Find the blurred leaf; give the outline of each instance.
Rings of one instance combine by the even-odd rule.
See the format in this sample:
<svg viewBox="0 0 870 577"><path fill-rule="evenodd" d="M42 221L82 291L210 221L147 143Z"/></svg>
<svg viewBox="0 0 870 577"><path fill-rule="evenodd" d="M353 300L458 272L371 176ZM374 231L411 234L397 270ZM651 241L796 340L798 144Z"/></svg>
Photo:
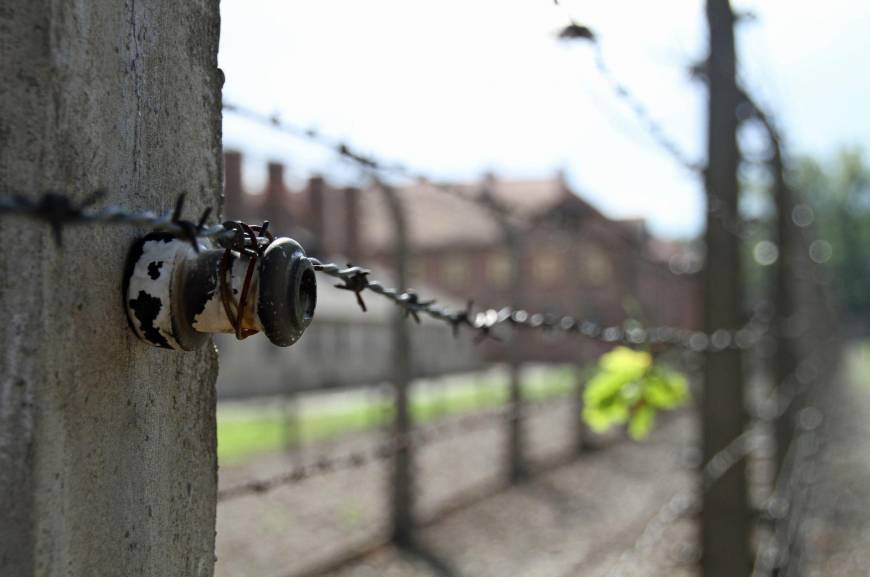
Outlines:
<svg viewBox="0 0 870 577"><path fill-rule="evenodd" d="M635 440L640 440L646 437L652 428L655 418L656 410L648 405L639 405L633 413L629 425L629 435Z"/></svg>
<svg viewBox="0 0 870 577"><path fill-rule="evenodd" d="M584 394L583 418L593 431L602 432L614 425L628 424L631 437L637 440L645 437L652 428L657 410L673 409L683 404L688 398L688 383L683 375L669 368L654 364L652 355L648 352L632 350L626 347L618 347L600 357L597 371L588 382Z"/></svg>
<svg viewBox="0 0 870 577"><path fill-rule="evenodd" d="M688 383L683 375L674 371L663 368L656 368L647 377L647 385L644 390L644 400L656 409L670 409L681 405L688 397Z"/></svg>

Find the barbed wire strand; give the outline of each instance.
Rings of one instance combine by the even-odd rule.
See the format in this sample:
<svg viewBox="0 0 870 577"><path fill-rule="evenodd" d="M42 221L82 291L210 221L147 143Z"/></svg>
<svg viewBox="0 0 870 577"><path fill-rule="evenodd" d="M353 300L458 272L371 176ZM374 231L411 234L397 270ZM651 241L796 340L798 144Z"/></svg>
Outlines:
<svg viewBox="0 0 870 577"><path fill-rule="evenodd" d="M250 480L219 491L217 498L218 502L224 502L247 496L267 493L276 489L340 471L361 468L393 457L400 451L410 447L422 448L432 444L488 428L494 423L504 421L514 417L508 405L502 405L493 410L482 411L474 414L447 418L414 430L404 439L395 435L384 441L377 443L371 448L351 451L338 455L323 455L310 460L309 464L297 465L290 470L268 478ZM561 402L573 393L565 393L545 400L529 402L523 405L522 418L553 409L552 405Z"/></svg>
<svg viewBox="0 0 870 577"><path fill-rule="evenodd" d="M628 321L621 326L603 326L591 320L567 315L534 312L506 307L474 312L472 300L463 310L454 310L438 305L435 300L422 299L415 290L391 288L368 278L371 270L357 266L342 267L333 263L324 263L312 258L311 263L318 272L340 280L338 288L353 292L362 310L367 310L361 295L366 290L387 299L403 309L408 316L419 323L421 314L449 325L456 335L461 327L477 332L477 341L488 339L501 340L493 333L498 326L505 326L548 333L558 332L582 336L608 344L675 346L698 352L751 348L767 333L767 324L754 319L739 329L720 329L709 334L682 328L668 326L645 328L635 321ZM43 221L50 225L57 241L61 243L63 227L82 224L142 226L172 234L191 243L195 251L200 249L199 239L206 238L221 242L236 240L236 229L222 224L206 225L211 209L205 209L197 221L182 219L185 195L179 195L173 211L165 215L158 215L150 211L136 212L113 206L95 210L90 208L105 193L97 192L78 204L63 194L47 193L35 200L21 195L0 196L0 215L16 215Z"/></svg>
<svg viewBox="0 0 870 577"><path fill-rule="evenodd" d="M413 290L402 290L386 287L379 281L368 279L371 270L357 266L342 267L334 263L323 263L316 259L310 259L316 271L342 281L336 288L354 293L361 308L366 309L361 295L365 291L370 291L391 301L405 310L408 316L419 322L421 314L449 325L455 332L462 326L477 332L479 340L499 337L493 332L500 326L577 335L608 344L622 344L630 346L650 345L676 346L697 352L733 349L746 349L755 346L768 330L765 322L755 319L738 329L720 329L709 334L699 331L666 326L645 328L634 321L629 321L620 326L604 326L591 320L565 315L527 311L510 307L492 308L474 313L471 300L465 309L458 310L440 306L433 300L424 300Z"/></svg>

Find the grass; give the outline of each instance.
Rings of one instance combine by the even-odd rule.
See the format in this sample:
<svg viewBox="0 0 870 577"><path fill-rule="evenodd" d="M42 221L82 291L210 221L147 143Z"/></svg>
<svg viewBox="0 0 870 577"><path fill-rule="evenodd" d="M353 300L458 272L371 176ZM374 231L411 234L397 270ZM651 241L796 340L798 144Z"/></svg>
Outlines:
<svg viewBox="0 0 870 577"><path fill-rule="evenodd" d="M847 348L845 361L850 382L857 384L864 388L870 388L870 340L863 340L852 345Z"/></svg>
<svg viewBox="0 0 870 577"><path fill-rule="evenodd" d="M290 446L328 440L356 432L369 431L385 426L392 418L392 407L389 401L380 397L376 400L361 394L350 396L340 403L324 403L302 411L294 419L288 418L283 404L279 402L246 407L235 404L218 405L218 457L222 465L238 463L254 456L283 450ZM412 387L411 410L415 423L426 423L448 416L496 407L506 402L508 394L506 374L499 372L450 379L449 383ZM548 368L534 368L524 376L523 390L525 398L534 401L542 400L571 393L574 386L574 371L569 368Z"/></svg>

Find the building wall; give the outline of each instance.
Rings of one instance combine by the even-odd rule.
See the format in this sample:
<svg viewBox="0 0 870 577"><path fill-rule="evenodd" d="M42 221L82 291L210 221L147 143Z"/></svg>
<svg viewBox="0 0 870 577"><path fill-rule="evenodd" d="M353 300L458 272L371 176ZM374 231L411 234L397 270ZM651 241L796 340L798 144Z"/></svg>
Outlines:
<svg viewBox="0 0 870 577"><path fill-rule="evenodd" d="M289 349L280 349L255 336L240 343L230 336L221 336L217 340L221 353L221 371L217 384L219 399L225 399L280 395L301 391L332 388L350 388L390 382L394 372L391 354L390 327L387 319L327 319L314 322L299 342ZM481 358L475 351L468 334L455 339L449 328L441 324L427 323L412 330L414 377L427 377L473 371L482 368Z"/></svg>
<svg viewBox="0 0 870 577"><path fill-rule="evenodd" d="M665 263L654 262L648 254L642 221L623 222L611 221L574 196L566 193L551 209L524 224L519 232L525 246L521 266L526 284L525 306L535 312L572 315L607 325L617 325L634 316L647 325L670 325L691 328L698 327L698 282L689 275L674 275ZM460 304L473 299L476 308L498 308L515 301L511 284L513 265L498 229L487 222L490 232L476 235L477 241L443 239L439 245L415 244L410 272L413 287L425 287L450 296ZM366 192L331 189L323 179L315 178L302 193L286 195L284 209L293 212L295 232L312 237L306 247L311 254L335 260L359 262L373 268L377 274L390 270L392 259L391 248L363 244L359 225L390 227L386 211L381 222L364 222L358 205L362 202L376 202L380 195L366 196ZM529 361L581 362L595 358L607 349L587 339L521 335L522 347L518 347ZM474 348L482 359L503 361L508 349L496 343ZM424 220L439 198L416 196L418 217L422 201ZM255 211L258 205L250 195L246 206ZM435 211L430 218L445 218L444 211ZM283 187L282 183L269 183L270 190ZM447 210L467 209L464 202ZM345 321L350 325L355 321L351 316ZM462 222L470 222L466 213ZM236 193L245 199L243 190Z"/></svg>

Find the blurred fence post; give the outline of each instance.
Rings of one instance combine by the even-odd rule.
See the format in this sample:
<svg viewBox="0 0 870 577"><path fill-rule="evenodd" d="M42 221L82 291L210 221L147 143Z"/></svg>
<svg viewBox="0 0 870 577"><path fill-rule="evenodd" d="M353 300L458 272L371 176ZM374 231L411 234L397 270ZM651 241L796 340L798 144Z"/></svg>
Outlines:
<svg viewBox="0 0 870 577"><path fill-rule="evenodd" d="M709 54L707 63L709 102L708 141L708 165L706 174L707 208L706 254L704 280L704 329L708 334L721 328L736 330L742 326L742 281L738 235L734 228L739 225L738 206L738 183L737 110L740 100L736 80L736 61L734 31L734 15L728 0L707 0L706 11L709 28ZM745 577L751 572L750 523L746 476L746 462L743 458L702 495L702 572L705 577ZM743 433L747 418L745 412L741 352L735 349L705 352L702 411L703 459L704 464Z"/></svg>
<svg viewBox="0 0 870 577"><path fill-rule="evenodd" d="M393 348L393 378L395 411L393 426L393 440L395 447L391 485L392 525L392 541L401 546L412 546L414 542L414 495L413 454L410 442L413 425L410 412L409 389L412 378L412 354L407 316L400 308L395 311L392 322ZM410 247L406 219L402 203L395 189L383 183L378 183L386 199L394 230L394 246L393 265L396 276L396 285L403 291L409 286L409 269Z"/></svg>
<svg viewBox="0 0 870 577"><path fill-rule="evenodd" d="M584 396L587 382L589 377L589 370L581 365L579 365L573 368L575 382L574 386L575 402L574 412L575 424L575 449L577 453L582 453L589 449L589 443L590 433L588 425L585 422L583 417L584 403Z"/></svg>
<svg viewBox="0 0 870 577"><path fill-rule="evenodd" d="M522 359L524 355L522 337L519 332L515 332L505 348L508 356L509 386L509 396L507 466L508 478L511 483L520 482L528 476L528 465L526 460L524 406L522 383L523 368ZM491 191L485 188L482 197L489 202L491 210L503 232L503 237L509 253L511 276L510 303L513 310L520 310L524 305L526 280L524 245L522 236L505 208L498 205Z"/></svg>
<svg viewBox="0 0 870 577"><path fill-rule="evenodd" d="M295 458L299 458L302 448L302 432L300 418L300 405L299 392L289 387L285 394L282 406L284 445L285 452Z"/></svg>
<svg viewBox="0 0 870 577"><path fill-rule="evenodd" d="M148 231L143 228L84 225L63 230L63 246L55 245L49 225L18 218L0 224L0 306L4 318L0 331L0 576L99 575L209 577L213 574L217 475L215 420L217 354L212 346L185 353L156 348L138 340L129 327L120 299L125 260L135 239ZM207 207L221 207L221 73L217 66L219 11L218 2L57 2L4 0L0 28L0 179L4 194L33 198L49 191L64 193L75 207L103 189L96 208L110 205L165 214L175 204L179 191L188 191L184 218L195 218Z"/></svg>
<svg viewBox="0 0 870 577"><path fill-rule="evenodd" d="M508 437L508 472L510 483L516 483L527 477L528 472L524 454L524 416L523 412L524 406L522 388L522 364L512 358L508 362L509 374L509 403L508 424L509 428Z"/></svg>
<svg viewBox="0 0 870 577"><path fill-rule="evenodd" d="M795 240L796 231L792 219L794 204L793 194L786 180L783 148L781 138L772 121L761 109L754 105L756 114L767 132L772 151L770 166L773 179L773 196L776 208L776 235L778 255L772 292L773 312L773 324L776 342L773 371L774 387L788 386L788 382L793 380L797 366L796 355L797 319L796 295L795 259L797 258ZM798 404L793 402L777 417L775 425L776 451L776 471L781 471L788 451L794 437L794 420Z"/></svg>

